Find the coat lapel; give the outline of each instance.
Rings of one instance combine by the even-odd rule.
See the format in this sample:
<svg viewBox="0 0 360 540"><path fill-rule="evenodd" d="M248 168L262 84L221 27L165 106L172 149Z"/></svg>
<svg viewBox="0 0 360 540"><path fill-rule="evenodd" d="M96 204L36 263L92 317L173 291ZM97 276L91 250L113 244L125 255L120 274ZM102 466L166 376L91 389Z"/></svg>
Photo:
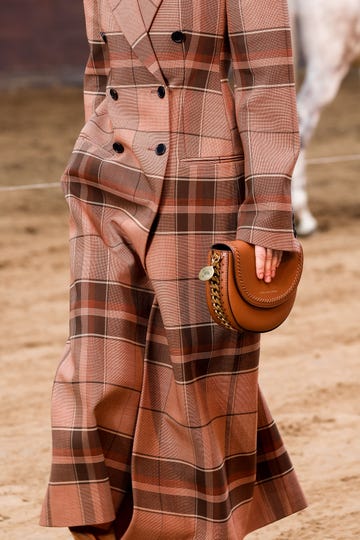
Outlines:
<svg viewBox="0 0 360 540"><path fill-rule="evenodd" d="M161 83L164 83L164 79L148 33L153 20L162 1L163 0L108 0L115 18L125 36L138 58Z"/></svg>

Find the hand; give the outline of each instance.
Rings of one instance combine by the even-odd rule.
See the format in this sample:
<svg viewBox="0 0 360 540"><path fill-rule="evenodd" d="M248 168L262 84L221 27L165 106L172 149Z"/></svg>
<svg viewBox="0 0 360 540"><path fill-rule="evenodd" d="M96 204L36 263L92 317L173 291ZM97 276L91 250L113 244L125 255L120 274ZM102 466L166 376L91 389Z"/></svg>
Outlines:
<svg viewBox="0 0 360 540"><path fill-rule="evenodd" d="M270 283L275 276L277 267L278 267L281 261L282 255L282 251L278 250L274 250L270 248L266 248L261 246L255 246L256 270L256 274L259 279L263 279L266 283Z"/></svg>

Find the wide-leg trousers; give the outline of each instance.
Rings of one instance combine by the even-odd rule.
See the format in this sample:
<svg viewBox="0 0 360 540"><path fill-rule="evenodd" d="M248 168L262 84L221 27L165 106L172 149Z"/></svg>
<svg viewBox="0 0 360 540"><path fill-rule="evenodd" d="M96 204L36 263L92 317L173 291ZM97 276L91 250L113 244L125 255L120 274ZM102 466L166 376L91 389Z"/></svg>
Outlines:
<svg viewBox="0 0 360 540"><path fill-rule="evenodd" d="M67 180L64 188L70 211L70 251L71 273L70 308L70 338L55 377L52 411L53 439L53 464L47 496L43 507L42 524L50 526L75 526L115 521L118 537L126 539L239 540L250 531L303 508L305 502L283 442L258 387L259 334L239 333L221 328L211 321L206 305L204 286L198 279L198 271L206 262L206 254L212 242L235 237L238 210L243 196L242 160L182 163L182 168L169 168L163 184L157 213L147 233L146 251L140 253L137 247L144 228L136 223L136 203L125 213L122 196L73 177Z"/></svg>

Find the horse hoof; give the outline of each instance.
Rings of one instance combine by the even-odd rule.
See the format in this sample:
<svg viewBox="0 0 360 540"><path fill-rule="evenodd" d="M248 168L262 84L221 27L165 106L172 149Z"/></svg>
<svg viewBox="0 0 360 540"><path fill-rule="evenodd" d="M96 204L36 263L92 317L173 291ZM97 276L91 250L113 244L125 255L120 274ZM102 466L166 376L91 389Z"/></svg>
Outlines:
<svg viewBox="0 0 360 540"><path fill-rule="evenodd" d="M311 213L307 212L306 213L301 215L302 216L297 216L297 220L296 229L298 236L308 236L312 234L317 230L318 226L317 220L313 217Z"/></svg>

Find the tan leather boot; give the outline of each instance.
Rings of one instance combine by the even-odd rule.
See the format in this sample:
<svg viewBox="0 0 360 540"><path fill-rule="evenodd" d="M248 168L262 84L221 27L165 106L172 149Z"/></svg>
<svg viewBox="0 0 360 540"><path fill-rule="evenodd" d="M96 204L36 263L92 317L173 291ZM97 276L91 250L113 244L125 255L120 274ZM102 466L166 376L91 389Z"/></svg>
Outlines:
<svg viewBox="0 0 360 540"><path fill-rule="evenodd" d="M108 532L99 530L95 527L88 526L90 527L83 527L75 528L79 530L69 529L74 539L79 540L117 540L113 527Z"/></svg>
<svg viewBox="0 0 360 540"><path fill-rule="evenodd" d="M89 533L89 534L81 532L75 532L71 530L70 531L71 533L73 538L77 540L93 540L96 538L93 534Z"/></svg>

